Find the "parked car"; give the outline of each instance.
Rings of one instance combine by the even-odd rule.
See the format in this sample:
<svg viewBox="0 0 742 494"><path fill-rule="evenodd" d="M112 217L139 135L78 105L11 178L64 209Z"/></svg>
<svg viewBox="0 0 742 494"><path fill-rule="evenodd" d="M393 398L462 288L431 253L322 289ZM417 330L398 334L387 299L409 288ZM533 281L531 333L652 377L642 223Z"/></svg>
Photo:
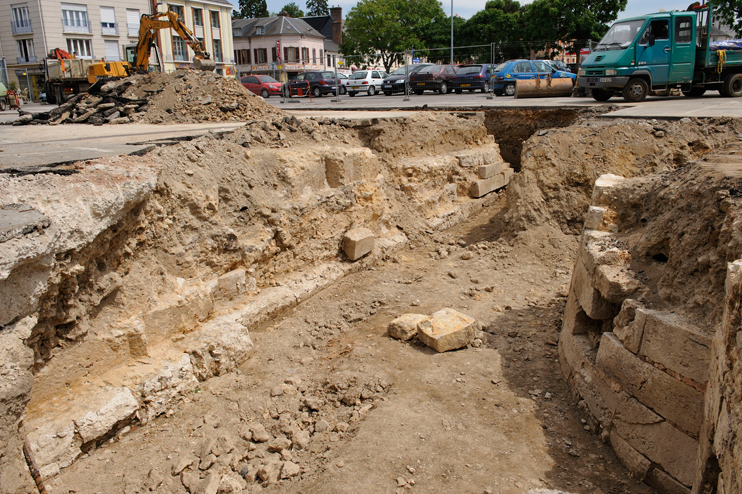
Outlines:
<svg viewBox="0 0 742 494"><path fill-rule="evenodd" d="M249 75L241 78L242 85L252 93L260 95L264 98L267 98L271 95L280 95L282 86L280 82L269 76L265 75Z"/></svg>
<svg viewBox="0 0 742 494"><path fill-rule="evenodd" d="M313 97L318 98L326 94L335 94L337 84L335 77L335 73L330 71L309 71L297 75L286 83L283 87L284 96L289 96L289 88L292 95L298 95L300 91L302 95L308 96L310 92ZM337 89L341 94L344 94L344 87L341 83Z"/></svg>
<svg viewBox="0 0 742 494"><path fill-rule="evenodd" d="M405 87L406 76L417 72L425 67L433 64L424 63L422 64L415 64L402 66L391 73L383 82L382 88L385 95L390 96L394 93L404 93Z"/></svg>
<svg viewBox="0 0 742 494"><path fill-rule="evenodd" d="M457 72L452 82L452 87L458 95L464 90L472 92L478 89L484 92L489 92L489 85L492 74L492 66L489 64L478 64L474 65L466 65L459 67Z"/></svg>
<svg viewBox="0 0 742 494"><path fill-rule="evenodd" d="M514 95L516 80L521 79L535 79L538 75L548 73L553 78L563 78L567 77L574 80L577 76L573 73L557 70L542 60L512 60L499 65L494 69L493 80L493 90L496 95L505 95L510 96Z"/></svg>
<svg viewBox="0 0 742 494"><path fill-rule="evenodd" d="M566 72L573 72L573 70L571 70L570 66L561 60L544 60L545 62L553 67L558 70Z"/></svg>
<svg viewBox="0 0 742 494"><path fill-rule="evenodd" d="M416 73L410 76L410 85L413 91L418 95L423 94L423 90L430 90L439 92L441 94L446 94L452 90L452 82L457 72L457 66L453 65L431 65L425 67Z"/></svg>
<svg viewBox="0 0 742 494"><path fill-rule="evenodd" d="M384 70L370 69L368 70L356 70L348 79L343 81L346 86L347 91L350 96L355 96L356 93L361 92L365 92L370 96L374 95L382 89L383 81L388 75Z"/></svg>

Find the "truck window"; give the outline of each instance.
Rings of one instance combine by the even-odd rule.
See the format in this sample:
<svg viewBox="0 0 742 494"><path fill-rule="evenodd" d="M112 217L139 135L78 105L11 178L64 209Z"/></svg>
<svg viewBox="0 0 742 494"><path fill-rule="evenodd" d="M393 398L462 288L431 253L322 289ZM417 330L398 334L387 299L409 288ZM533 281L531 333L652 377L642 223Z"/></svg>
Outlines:
<svg viewBox="0 0 742 494"><path fill-rule="evenodd" d="M666 19L659 19L652 21L644 32L639 42L640 45L647 45L649 42L649 34L653 34L656 41L665 40L669 40L669 21Z"/></svg>
<svg viewBox="0 0 742 494"><path fill-rule="evenodd" d="M692 17L677 17L675 20L675 37L676 43L690 43L692 40Z"/></svg>

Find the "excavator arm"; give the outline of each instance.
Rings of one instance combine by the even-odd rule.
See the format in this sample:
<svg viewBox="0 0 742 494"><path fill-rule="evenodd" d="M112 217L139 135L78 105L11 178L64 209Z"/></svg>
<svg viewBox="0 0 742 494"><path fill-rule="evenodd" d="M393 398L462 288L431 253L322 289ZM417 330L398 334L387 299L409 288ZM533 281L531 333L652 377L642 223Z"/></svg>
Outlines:
<svg viewBox="0 0 742 494"><path fill-rule="evenodd" d="M137 58L135 64L135 68L139 71L145 72L147 71L151 49L156 33L161 29L172 28L186 43L195 52L194 68L201 70L209 71L214 70L215 64L211 59L210 55L205 49L203 44L187 27L180 19L176 13L171 11L149 15L142 15L140 22L139 40L137 47Z"/></svg>

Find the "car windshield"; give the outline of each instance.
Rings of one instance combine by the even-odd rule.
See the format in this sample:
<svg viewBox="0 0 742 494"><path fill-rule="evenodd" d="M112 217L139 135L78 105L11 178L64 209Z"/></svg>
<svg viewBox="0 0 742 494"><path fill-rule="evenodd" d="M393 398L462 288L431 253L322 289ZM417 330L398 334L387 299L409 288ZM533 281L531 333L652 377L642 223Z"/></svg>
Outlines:
<svg viewBox="0 0 742 494"><path fill-rule="evenodd" d="M264 75L260 75L262 76L257 76L257 77L261 82L266 83L277 83L278 81L272 77Z"/></svg>
<svg viewBox="0 0 742 494"><path fill-rule="evenodd" d="M643 19L635 20L614 23L609 30L594 50L597 51L618 50L627 48L636 36L639 30L644 23Z"/></svg>
<svg viewBox="0 0 742 494"><path fill-rule="evenodd" d="M466 67L461 67L459 71L457 72L459 75L464 74L479 74L482 70L482 66L464 66Z"/></svg>
<svg viewBox="0 0 742 494"><path fill-rule="evenodd" d="M356 71L351 75L351 79L365 79L367 76L368 72L366 71Z"/></svg>
<svg viewBox="0 0 742 494"><path fill-rule="evenodd" d="M327 72L322 72L321 74L323 79L330 79L335 77L335 76L334 72L329 72L329 71Z"/></svg>
<svg viewBox="0 0 742 494"><path fill-rule="evenodd" d="M435 65L431 65L425 67L418 72L418 73L422 74L433 73L437 72L441 70L441 66Z"/></svg>
<svg viewBox="0 0 742 494"><path fill-rule="evenodd" d="M505 70L509 62L504 62L495 67L496 68L492 71L495 72L499 72Z"/></svg>

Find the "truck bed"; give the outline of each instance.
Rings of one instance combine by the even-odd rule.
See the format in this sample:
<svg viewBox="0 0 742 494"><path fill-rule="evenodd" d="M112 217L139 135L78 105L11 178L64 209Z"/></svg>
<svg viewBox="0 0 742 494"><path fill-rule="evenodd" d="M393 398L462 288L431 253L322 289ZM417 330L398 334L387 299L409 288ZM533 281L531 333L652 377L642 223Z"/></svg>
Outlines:
<svg viewBox="0 0 742 494"><path fill-rule="evenodd" d="M697 60L702 63L704 68L717 68L719 60L719 51L708 51L707 57L705 49L699 49L697 53ZM727 67L731 67L742 66L742 50L723 50L725 54L726 58L722 68Z"/></svg>
<svg viewBox="0 0 742 494"><path fill-rule="evenodd" d="M50 81L61 82L65 81L82 80L87 81L88 73L88 68L91 63L98 62L95 60L85 60L79 59L65 60L46 59L47 72L47 76Z"/></svg>

